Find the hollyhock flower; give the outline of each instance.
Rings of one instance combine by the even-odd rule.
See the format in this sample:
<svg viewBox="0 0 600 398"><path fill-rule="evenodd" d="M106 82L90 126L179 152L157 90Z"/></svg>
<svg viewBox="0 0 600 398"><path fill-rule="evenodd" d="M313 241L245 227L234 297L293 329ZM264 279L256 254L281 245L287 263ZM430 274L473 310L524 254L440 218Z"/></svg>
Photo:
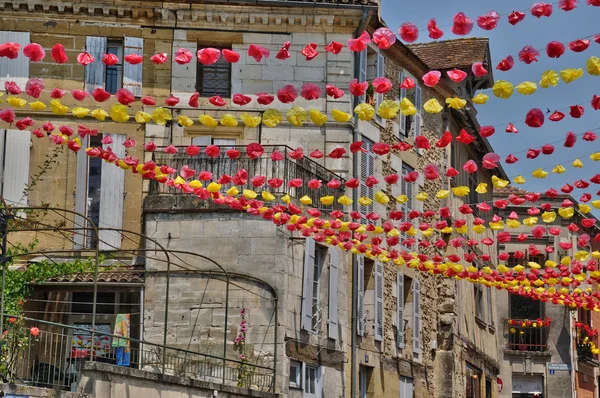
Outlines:
<svg viewBox="0 0 600 398"><path fill-rule="evenodd" d="M536 3L531 6L530 10L532 15L538 18L545 17L550 17L552 13L553 9L553 7L551 3L547 3L539 2L541 3Z"/></svg>
<svg viewBox="0 0 600 398"><path fill-rule="evenodd" d="M5 42L7 43L0 44L0 57L6 57L10 59L15 59L18 57L18 53L20 49L20 44L11 42Z"/></svg>
<svg viewBox="0 0 600 398"><path fill-rule="evenodd" d="M354 39L347 40L347 45L350 51L355 52L360 52L364 51L367 47L367 45L372 42L371 41L370 37L367 31L363 31L361 35L358 38Z"/></svg>
<svg viewBox="0 0 600 398"><path fill-rule="evenodd" d="M301 54L305 56L306 57L306 61L310 61L317 57L319 53L316 51L317 47L318 47L316 43L310 43L301 50Z"/></svg>
<svg viewBox="0 0 600 398"><path fill-rule="evenodd" d="M390 29L383 27L377 29L373 34L372 40L374 44L378 46L379 48L384 50L389 48L396 42L397 38L394 32Z"/></svg>
<svg viewBox="0 0 600 398"><path fill-rule="evenodd" d="M267 105L271 104L274 100L274 96L270 94L266 93L257 93L257 100L258 104L263 105Z"/></svg>
<svg viewBox="0 0 600 398"><path fill-rule="evenodd" d="M563 55L565 51L565 46L560 42L556 41L552 41L547 44L546 49L547 56L551 58L559 58Z"/></svg>
<svg viewBox="0 0 600 398"><path fill-rule="evenodd" d="M533 128L537 128L541 127L544 123L544 113L538 108L533 108L527 113L526 117L525 122L528 126Z"/></svg>
<svg viewBox="0 0 600 398"><path fill-rule="evenodd" d="M301 89L301 95L304 99L309 100L315 100L320 98L321 94L321 89L318 85L311 83L304 83Z"/></svg>
<svg viewBox="0 0 600 398"><path fill-rule="evenodd" d="M409 22L405 22L407 23L402 24L400 28L399 29L399 35L402 40L408 43L412 43L416 41L418 38L419 31L417 27L413 24Z"/></svg>
<svg viewBox="0 0 600 398"><path fill-rule="evenodd" d="M486 70L481 62L474 62L472 66L472 70L473 74L477 77L481 77L484 76L488 74L488 71Z"/></svg>
<svg viewBox="0 0 600 398"><path fill-rule="evenodd" d="M151 62L158 65L161 65L166 63L168 58L167 53L157 53L150 57Z"/></svg>
<svg viewBox="0 0 600 398"><path fill-rule="evenodd" d="M425 74L422 78L423 81L426 86L430 87L434 87L439 81L441 77L441 72L434 70L435 71L430 71Z"/></svg>
<svg viewBox="0 0 600 398"><path fill-rule="evenodd" d="M298 96L297 89L292 85L286 85L277 91L277 97L280 102L285 103L291 103L295 101Z"/></svg>
<svg viewBox="0 0 600 398"><path fill-rule="evenodd" d="M453 25L450 30L456 35L462 35L460 36L468 35L472 31L473 25L473 20L467 17L463 12L458 12L453 18Z"/></svg>
<svg viewBox="0 0 600 398"><path fill-rule="evenodd" d="M118 64L119 60L117 56L114 54L110 53L108 54L104 54L102 60L102 62L108 66L113 66L117 64Z"/></svg>
<svg viewBox="0 0 600 398"><path fill-rule="evenodd" d="M585 39L577 39L579 40L571 41L568 45L570 50L574 52L582 52L586 50L589 46L590 44L590 40Z"/></svg>
<svg viewBox="0 0 600 398"><path fill-rule="evenodd" d="M342 51L343 47L343 43L332 41L331 43L326 46L325 45L325 50L333 54L338 54Z"/></svg>
<svg viewBox="0 0 600 398"><path fill-rule="evenodd" d="M23 53L25 57L29 58L31 62L38 62L42 60L45 56L45 51L42 46L36 43L30 43L23 48Z"/></svg>
<svg viewBox="0 0 600 398"><path fill-rule="evenodd" d="M137 53L134 53L126 55L125 54L124 61L132 65L136 65L142 63L143 61L143 56L137 54Z"/></svg>
<svg viewBox="0 0 600 398"><path fill-rule="evenodd" d="M219 60L221 53L220 49L212 48L203 48L198 50L196 55L199 62L204 65L210 65L214 64ZM180 48L176 54L177 55L176 60L178 63L183 64L190 62L192 58L192 53L187 50L188 49ZM180 57L180 61L177 61L177 57Z"/></svg>
<svg viewBox="0 0 600 398"><path fill-rule="evenodd" d="M341 89L340 89L333 85L328 84L327 86L326 84L326 91L327 95L335 99L338 99L343 97L345 92Z"/></svg>
<svg viewBox="0 0 600 398"><path fill-rule="evenodd" d="M477 18L477 25L481 28L485 30L492 30L497 27L497 24L500 19L500 15L495 11L491 11L487 13L482 15Z"/></svg>
<svg viewBox="0 0 600 398"><path fill-rule="evenodd" d="M458 83L462 81L466 78L467 74L467 73L461 70L457 69L452 69L454 70L447 71L446 73L450 79L451 80L456 83Z"/></svg>
<svg viewBox="0 0 600 398"><path fill-rule="evenodd" d="M433 18L429 20L427 27L429 33L429 37L435 40L436 40L442 37L444 33L441 29L438 28L437 24L436 19Z"/></svg>
<svg viewBox="0 0 600 398"><path fill-rule="evenodd" d="M511 69L514 65L514 58L510 55L501 61L500 61L496 68L497 69L503 71L507 71Z"/></svg>
<svg viewBox="0 0 600 398"><path fill-rule="evenodd" d="M528 46L523 47L523 48L519 53L519 59L523 62L527 64L531 64L533 62L538 62L538 61L537 57L540 55L538 51L533 47L528 45Z"/></svg>
<svg viewBox="0 0 600 398"><path fill-rule="evenodd" d="M63 64L67 62L68 58L65 49L63 45L58 43L53 46L51 50L51 54L52 58L55 62L59 64Z"/></svg>
<svg viewBox="0 0 600 398"><path fill-rule="evenodd" d="M258 45L252 44L251 44L248 49L248 55L256 60L256 62L260 62L261 61L263 57L267 59L270 55L270 51L264 47Z"/></svg>

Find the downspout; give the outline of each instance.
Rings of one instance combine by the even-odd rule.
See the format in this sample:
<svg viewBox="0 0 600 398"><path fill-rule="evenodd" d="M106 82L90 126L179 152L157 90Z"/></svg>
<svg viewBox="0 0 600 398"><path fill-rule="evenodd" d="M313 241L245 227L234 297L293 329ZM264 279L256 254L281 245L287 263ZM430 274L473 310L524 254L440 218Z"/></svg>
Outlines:
<svg viewBox="0 0 600 398"><path fill-rule="evenodd" d="M358 260L357 255L352 254L352 306L351 361L351 381L350 379L351 398L356 398L356 389L357 367L356 361L358 322L357 316L358 278ZM362 19L356 32L355 37L359 37L364 30L366 26L369 11L365 8L363 11ZM360 79L360 53L356 52L354 56L354 74L356 79ZM353 177L357 179L359 175L358 164L360 155L356 152L353 156L352 173ZM355 113L354 119L353 138L353 142L360 141L360 135L357 129L359 121L358 117ZM352 193L353 205L353 211L358 211L358 190L354 189ZM354 95L353 102L353 108L357 106L359 102L359 98Z"/></svg>

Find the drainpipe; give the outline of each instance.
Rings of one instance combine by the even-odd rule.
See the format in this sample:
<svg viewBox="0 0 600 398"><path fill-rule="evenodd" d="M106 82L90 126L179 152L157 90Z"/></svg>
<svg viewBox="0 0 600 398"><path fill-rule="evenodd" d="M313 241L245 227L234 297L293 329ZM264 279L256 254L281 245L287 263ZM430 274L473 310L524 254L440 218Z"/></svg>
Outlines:
<svg viewBox="0 0 600 398"><path fill-rule="evenodd" d="M358 260L357 255L352 255L352 306L351 361L351 398L356 398L356 387L357 365L356 361L358 322L357 316L358 278ZM359 37L365 28L369 11L365 8L363 11L362 19L356 32L355 37ZM360 69L360 53L356 52L354 58L354 77L359 79ZM352 172L354 178L358 178L359 173L358 168L359 156L356 152L353 156ZM357 129L359 121L358 117L355 113L354 119L353 138L353 142L360 141L360 135ZM353 205L353 211L358 211L358 190L354 189L352 193ZM353 104L353 108L357 106L359 101L358 97L354 96Z"/></svg>

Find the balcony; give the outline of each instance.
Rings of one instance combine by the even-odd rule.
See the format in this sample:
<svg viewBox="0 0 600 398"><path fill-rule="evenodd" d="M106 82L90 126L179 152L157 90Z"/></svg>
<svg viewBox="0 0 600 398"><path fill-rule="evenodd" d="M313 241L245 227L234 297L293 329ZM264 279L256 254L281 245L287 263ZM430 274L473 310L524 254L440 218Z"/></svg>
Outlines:
<svg viewBox="0 0 600 398"><path fill-rule="evenodd" d="M506 323L508 335L508 340L506 344L506 350L520 352L538 352L542 353L548 351L548 335L550 327L550 323L538 320L512 319Z"/></svg>
<svg viewBox="0 0 600 398"><path fill-rule="evenodd" d="M578 361L584 362L593 366L600 366L600 362L598 356L598 331L586 325L580 325L576 322L576 334L575 338Z"/></svg>
<svg viewBox="0 0 600 398"><path fill-rule="evenodd" d="M312 199L312 206L323 212L330 212L334 210L342 210L342 206L337 203L337 198L344 195L344 179L315 162L306 157L296 160L288 156L292 149L286 146L263 146L265 151L261 157L253 159L247 154L245 146L233 146L221 147L221 155L216 158L211 158L203 152L195 156L190 156L185 153L185 147L179 147L179 152L173 155L168 154L159 149L153 153L153 160L158 165L168 165L179 171L185 165L196 171L212 171L215 180L224 174L235 176L239 170L244 169L248 172L249 178L245 185L237 186L240 191L244 189L252 189L258 192L262 190L268 190L278 198L287 195L293 198L299 199L306 195ZM166 195L185 195L181 190L151 180L149 190L149 196ZM267 180L275 178L283 180L284 184L279 188L274 190L268 185L256 188L250 182L251 178L259 175L265 176ZM319 198L325 196L334 196L336 199L332 205L326 206L320 203ZM237 159L230 159L224 151L231 148L239 150L241 154ZM325 184L334 178L343 182L339 189L331 189ZM323 184L319 189L312 189L307 186L307 182L314 179L321 180ZM287 183L292 179L303 179L303 186L299 188L291 188ZM270 155L277 151L283 155L283 159L278 161L272 160ZM233 181L229 184L223 186L220 192L224 192L233 186ZM213 207L212 203L207 207Z"/></svg>

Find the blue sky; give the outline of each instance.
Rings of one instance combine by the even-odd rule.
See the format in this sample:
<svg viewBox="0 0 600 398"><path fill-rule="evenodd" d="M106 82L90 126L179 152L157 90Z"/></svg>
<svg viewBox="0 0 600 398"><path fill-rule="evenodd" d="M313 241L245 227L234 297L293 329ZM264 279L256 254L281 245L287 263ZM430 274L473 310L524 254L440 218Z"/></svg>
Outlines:
<svg viewBox="0 0 600 398"><path fill-rule="evenodd" d="M382 0L381 15L389 27L396 31L403 22L412 22L421 29L418 42L430 41L426 28L429 18L436 18L438 26L445 32L443 39L459 38L449 31L455 13L462 11L475 21L477 16L495 9L502 17L498 25L493 31L484 31L475 25L469 37L489 37L493 66L510 54L516 59L512 70L505 72L493 70L495 80L507 80L515 84L528 80L538 83L538 91L529 97L515 92L510 99L497 99L489 91L490 99L487 104L477 106L480 125L496 125L496 133L489 139L496 153L504 159L508 153L513 153L520 161L512 165L503 164L509 176L524 175L526 183L520 187L533 191L543 191L551 187L558 189L566 183L571 183L582 178L588 179L600 171L600 162L592 162L588 154L600 150L600 138L591 144L579 138L574 148L564 148L562 142L568 130L578 134L594 129L596 134L600 136L600 112L592 109L590 103L594 94L600 95L600 76L586 75L568 85L561 81L558 86L545 89L539 88L539 80L544 70L553 69L558 72L562 69L573 67L585 69L585 63L591 55L600 56L600 44L593 42L587 50L581 53L574 53L567 48L565 54L559 59L547 58L545 51L546 44L551 41L559 41L564 43L600 32L600 7L593 7L580 0L577 8L569 12L561 11L555 2L552 17L537 19L530 14L529 7L535 2L530 0L478 1L457 0L453 1L432 0L406 2L398 0ZM526 114L532 108L560 110L567 115L561 122L551 122L547 120L541 128L535 129L527 127L523 122ZM518 53L525 45L531 45L540 50L539 62L526 65L518 60ZM525 152L530 148L540 148L543 144L556 142L554 155L547 156L541 155L534 160L526 159ZM540 166L549 171L558 163L563 164L568 171L561 175L550 174L546 179L534 179L530 173ZM526 18L514 27L507 22L507 15L515 9L526 13ZM584 116L579 119L572 119L568 113L568 106L582 103L585 108ZM572 194L577 200L585 192L594 193L600 189L600 185L593 184L585 190L574 190ZM508 122L513 122L519 130L519 134L506 134L504 129ZM572 161L579 157L584 164L584 169L571 168Z"/></svg>

